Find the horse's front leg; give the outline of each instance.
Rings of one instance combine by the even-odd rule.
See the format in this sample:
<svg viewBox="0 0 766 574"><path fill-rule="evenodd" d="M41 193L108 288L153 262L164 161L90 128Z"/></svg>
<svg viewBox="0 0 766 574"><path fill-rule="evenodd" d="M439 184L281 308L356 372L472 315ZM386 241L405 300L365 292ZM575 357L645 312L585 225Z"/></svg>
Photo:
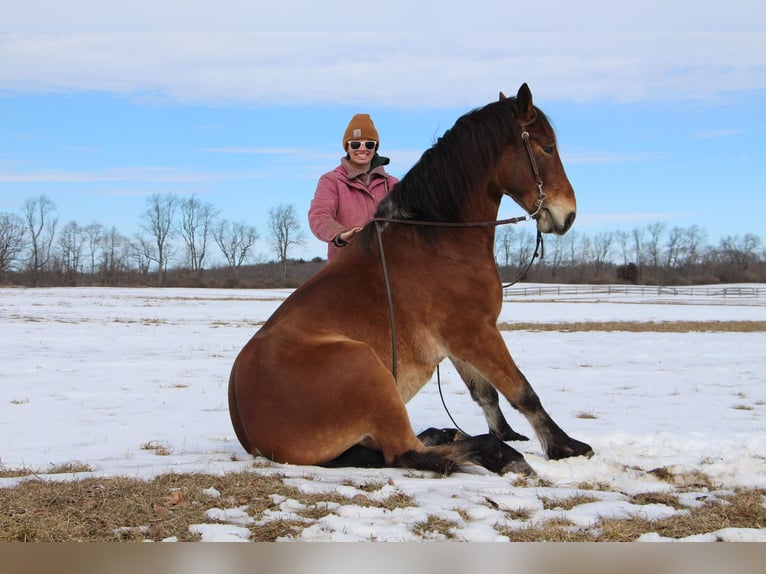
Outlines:
<svg viewBox="0 0 766 574"><path fill-rule="evenodd" d="M461 356L463 362L484 376L485 380L494 387L509 401L511 405L525 416L532 426L545 452L550 459L558 459L575 456L591 456L593 452L590 445L572 438L558 426L544 409L538 396L514 362L499 332L486 330L475 337L474 341L481 341L481 344L464 346L455 354Z"/></svg>
<svg viewBox="0 0 766 574"><path fill-rule="evenodd" d="M499 398L496 389L485 379L483 375L466 362L452 358L451 362L466 385L473 400L479 405L483 412L491 433L501 440L508 441L528 441L528 437L513 430L505 418L499 406Z"/></svg>

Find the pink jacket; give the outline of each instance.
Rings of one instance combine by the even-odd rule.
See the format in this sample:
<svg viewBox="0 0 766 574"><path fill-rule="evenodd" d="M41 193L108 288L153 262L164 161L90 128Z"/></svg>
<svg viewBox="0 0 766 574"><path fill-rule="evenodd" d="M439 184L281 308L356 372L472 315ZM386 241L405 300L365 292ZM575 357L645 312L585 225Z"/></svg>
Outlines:
<svg viewBox="0 0 766 574"><path fill-rule="evenodd" d="M386 196L398 179L386 173L384 168L385 162L372 169L369 173L369 185L364 184L365 174L353 168L347 159L343 158L339 166L320 177L308 214L310 228L317 238L328 243L328 264L341 248L334 245L331 241L340 233L355 226L363 226L373 218L379 202Z"/></svg>

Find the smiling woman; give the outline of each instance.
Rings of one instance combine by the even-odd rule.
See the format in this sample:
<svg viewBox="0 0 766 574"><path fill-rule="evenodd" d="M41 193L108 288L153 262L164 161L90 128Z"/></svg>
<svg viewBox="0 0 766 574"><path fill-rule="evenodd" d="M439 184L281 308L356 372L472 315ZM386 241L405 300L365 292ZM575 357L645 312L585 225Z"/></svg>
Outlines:
<svg viewBox="0 0 766 574"><path fill-rule="evenodd" d="M317 238L328 243L328 263L332 261L343 247L374 217L378 204L390 191L398 180L384 171L390 159L378 154L380 140L378 132L369 114L359 114L353 116L343 135L342 144L347 155L341 159L340 165L320 178L308 215L310 227Z"/></svg>

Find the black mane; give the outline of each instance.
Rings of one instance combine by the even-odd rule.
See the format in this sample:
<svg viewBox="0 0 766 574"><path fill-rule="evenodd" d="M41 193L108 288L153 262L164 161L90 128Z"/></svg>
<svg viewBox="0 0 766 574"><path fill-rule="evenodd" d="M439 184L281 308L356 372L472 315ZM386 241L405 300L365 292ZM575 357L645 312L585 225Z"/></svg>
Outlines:
<svg viewBox="0 0 766 574"><path fill-rule="evenodd" d="M445 222L462 222L465 203L476 186L484 183L491 168L497 163L499 154L516 138L520 141L520 129L516 116L516 98L508 98L469 112L458 119L454 126L445 132L430 149L426 150L418 161L392 190L388 197L381 202L376 213L376 217Z"/></svg>

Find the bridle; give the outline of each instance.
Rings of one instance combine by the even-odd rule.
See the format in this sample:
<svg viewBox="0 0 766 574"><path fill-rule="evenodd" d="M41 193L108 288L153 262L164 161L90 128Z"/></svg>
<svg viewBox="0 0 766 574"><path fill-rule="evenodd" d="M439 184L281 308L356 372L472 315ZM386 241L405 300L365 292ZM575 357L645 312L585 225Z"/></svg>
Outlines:
<svg viewBox="0 0 766 574"><path fill-rule="evenodd" d="M371 220L375 225L376 232L388 305L392 344L392 372L394 379L398 384L396 321L395 320L391 287L382 239L382 223L423 226L461 228L476 227L494 227L510 224L514 224L535 219L539 214L547 197L543 190L543 183L534 156L526 127L537 120L537 112L533 110L532 119L519 123L522 130L521 137L528 155L538 193L535 205L535 211L526 215L499 220L476 222L439 222L380 217L376 217ZM516 283L527 273L535 259L543 256L543 246L542 233L537 230L537 239L534 253L525 269L513 282L501 286L504 289ZM440 395L441 388L439 381Z"/></svg>
<svg viewBox="0 0 766 574"><path fill-rule="evenodd" d="M539 213L542 208L544 201L547 197L543 190L543 184L531 146L529 133L525 128L537 120L537 112L533 110L533 117L529 121L520 123L522 130L521 137L525 145L527 151L538 192L538 198L536 201L536 210L527 217L530 219L534 219Z"/></svg>

